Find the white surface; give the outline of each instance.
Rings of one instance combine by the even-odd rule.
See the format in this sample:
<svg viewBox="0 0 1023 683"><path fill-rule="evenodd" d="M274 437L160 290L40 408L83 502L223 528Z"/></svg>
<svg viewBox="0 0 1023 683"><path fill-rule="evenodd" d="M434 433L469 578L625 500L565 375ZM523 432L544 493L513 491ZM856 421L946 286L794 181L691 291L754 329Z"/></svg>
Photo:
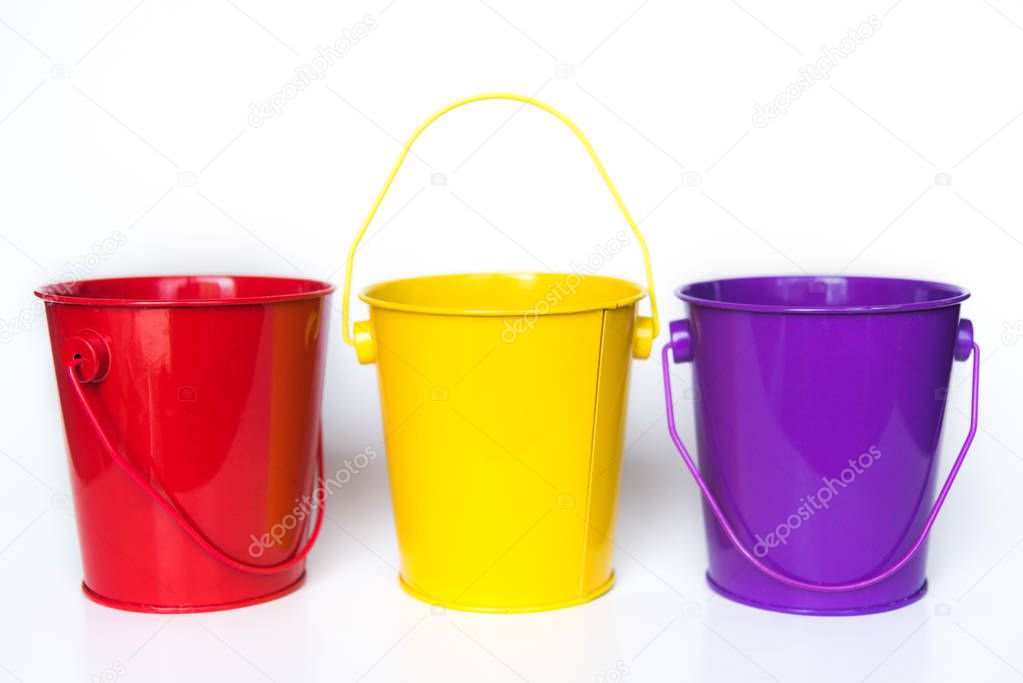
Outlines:
<svg viewBox="0 0 1023 683"><path fill-rule="evenodd" d="M318 2L128 0L98 4L44 1L0 6L0 213L1 319L29 321L3 343L0 448L0 680L553 681L629 680L798 681L1019 680L1023 675L1020 629L1023 517L1020 398L1023 363L1021 148L1023 144L1023 9L1006 0L772 4L741 2L514 3L501 0ZM128 614L92 605L79 593L80 568L45 324L33 314L32 287L62 277L73 263L79 276L190 272L298 273L338 281L345 249L406 135L432 110L455 98L490 89L534 94L567 112L589 134L651 242L665 322L683 310L670 291L686 280L756 273L835 272L913 276L964 284L974 293L964 308L984 349L982 430L933 536L927 599L895 613L850 619L814 619L764 613L712 597L703 580L705 553L697 495L664 433L657 362L635 363L619 516L616 589L589 605L553 613L506 617L434 612L400 592L384 460L377 460L330 502L330 517L303 590L275 603L227 613L171 617ZM473 270L567 268L622 229L621 219L573 137L540 112L487 103L453 114L428 133L400 177L356 266L357 286L404 275ZM334 317L325 406L329 466L381 439L374 369L357 365ZM257 129L248 125L249 105L263 101L365 14L378 25L336 65ZM871 14L881 27L765 128L753 127L754 103L766 103ZM946 468L966 427L968 367L956 365L943 457ZM606 266L607 274L640 278L635 248ZM88 255L118 230L127 243L97 259ZM556 77L558 65L572 65L572 77Z"/></svg>

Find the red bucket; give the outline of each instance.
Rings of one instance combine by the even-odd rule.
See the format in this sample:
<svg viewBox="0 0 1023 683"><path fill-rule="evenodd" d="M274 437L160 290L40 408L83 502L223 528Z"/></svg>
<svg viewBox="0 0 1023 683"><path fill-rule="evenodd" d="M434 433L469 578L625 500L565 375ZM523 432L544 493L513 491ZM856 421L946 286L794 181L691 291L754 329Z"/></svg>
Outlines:
<svg viewBox="0 0 1023 683"><path fill-rule="evenodd" d="M283 596L302 585L305 559L321 527L323 462L320 424L329 283L297 279L223 276L168 276L93 280L46 286L35 292L44 299L67 440L73 493L83 564L85 593L93 600L112 607L145 612L199 612L244 606Z"/></svg>

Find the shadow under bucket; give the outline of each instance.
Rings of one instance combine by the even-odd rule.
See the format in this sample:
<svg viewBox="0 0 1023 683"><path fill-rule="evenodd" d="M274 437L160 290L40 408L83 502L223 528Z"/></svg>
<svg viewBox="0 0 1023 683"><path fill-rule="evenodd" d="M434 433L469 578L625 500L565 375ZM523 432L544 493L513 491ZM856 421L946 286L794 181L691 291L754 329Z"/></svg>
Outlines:
<svg viewBox="0 0 1023 683"><path fill-rule="evenodd" d="M298 279L226 276L169 276L95 280L45 286L35 293L44 300L67 441L73 496L84 571L83 589L90 598L108 606L142 612L196 612L244 606L279 597L301 586L305 561L322 523L322 489L313 486L323 475L322 445L319 434L326 337L325 307L332 288L328 283Z"/></svg>
<svg viewBox="0 0 1023 683"><path fill-rule="evenodd" d="M960 303L970 295L960 287L922 281L864 277L756 277L697 283L680 288L676 294L688 304L690 318L671 323L671 340L662 350L669 432L703 494L709 553L708 581L715 591L735 601L775 611L822 615L849 615L885 611L912 603L926 593L925 541L976 432L979 356L969 320L959 318ZM969 433L945 482L935 499L939 447L953 358L965 361L973 353L972 417ZM676 432L668 357L677 362L692 362L696 435L700 462L698 468Z"/></svg>

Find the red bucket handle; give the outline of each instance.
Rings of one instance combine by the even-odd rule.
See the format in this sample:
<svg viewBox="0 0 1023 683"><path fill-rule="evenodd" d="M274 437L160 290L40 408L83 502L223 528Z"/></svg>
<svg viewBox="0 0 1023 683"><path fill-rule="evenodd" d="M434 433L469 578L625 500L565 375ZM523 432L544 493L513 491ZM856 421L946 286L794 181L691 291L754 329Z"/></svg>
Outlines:
<svg viewBox="0 0 1023 683"><path fill-rule="evenodd" d="M718 523L736 549L755 567L767 576L792 587L822 593L837 593L853 591L874 585L890 577L904 567L922 547L942 507L975 436L978 425L978 412L980 348L972 339L972 327L968 320L962 320L955 354L956 360L966 360L972 347L973 357L970 427L963 445L917 539L906 553L888 568L867 578L851 582L834 584L818 584L791 577L768 566L762 562L742 544L678 434L675 421L671 382L669 353L673 353L675 363L693 359L688 321L678 321L672 324L672 340L663 346L661 355L668 431L684 462L694 479Z"/></svg>
<svg viewBox="0 0 1023 683"><path fill-rule="evenodd" d="M322 527L325 506L323 500L317 500L317 514L312 531L304 546L291 558L272 565L259 565L242 562L231 557L219 548L199 529L190 521L186 514L169 501L134 468L113 446L100 424L82 388L82 384L100 380L105 373L107 359L102 357L105 347L101 352L97 347L94 333L86 333L70 340L68 345L81 349L84 353L67 354L64 361L69 383L81 407L107 453L128 475L139 486L201 547L211 556L230 568L250 574L263 575L276 574L293 568L304 560L314 545ZM322 484L324 473L324 462L321 426L318 438L317 457L317 481Z"/></svg>

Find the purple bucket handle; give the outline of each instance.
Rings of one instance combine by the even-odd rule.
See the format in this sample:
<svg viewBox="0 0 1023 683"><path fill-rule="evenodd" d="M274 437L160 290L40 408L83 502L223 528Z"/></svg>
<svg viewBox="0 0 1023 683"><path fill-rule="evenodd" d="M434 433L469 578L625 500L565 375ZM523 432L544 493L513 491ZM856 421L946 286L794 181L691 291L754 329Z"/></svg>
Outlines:
<svg viewBox="0 0 1023 683"><path fill-rule="evenodd" d="M691 361L693 357L692 337L689 320L673 321L670 325L670 340L662 349L662 364L668 431L683 460L696 482L704 498L724 532L738 551L755 567L766 575L784 584L804 590L827 593L849 592L872 586L892 576L907 564L922 547L942 507L975 436L978 424L978 410L980 351L979 345L973 341L972 322L962 318L958 329L954 354L955 360L966 361L973 352L971 407L970 427L964 443L916 541L902 557L888 568L870 577L853 582L834 584L817 584L790 577L764 564L742 544L713 495L690 454L680 439L676 426L670 376L669 351L676 363Z"/></svg>

